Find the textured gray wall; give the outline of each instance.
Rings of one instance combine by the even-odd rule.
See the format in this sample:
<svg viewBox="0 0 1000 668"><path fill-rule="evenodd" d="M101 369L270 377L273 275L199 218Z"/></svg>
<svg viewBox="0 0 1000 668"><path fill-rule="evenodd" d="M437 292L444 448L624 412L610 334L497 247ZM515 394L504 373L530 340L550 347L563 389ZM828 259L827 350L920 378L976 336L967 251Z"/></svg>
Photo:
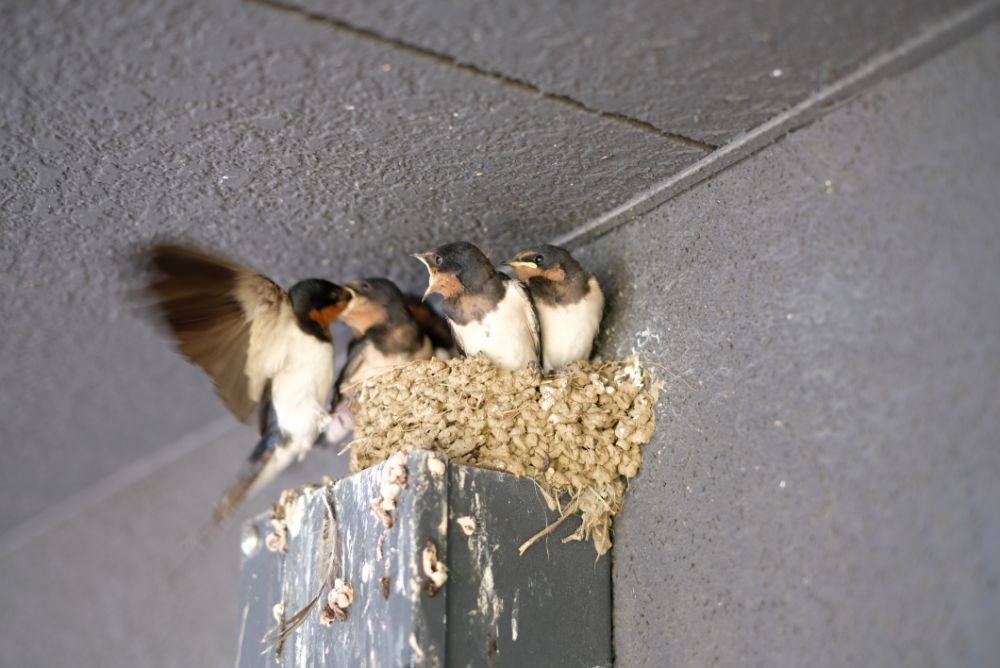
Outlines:
<svg viewBox="0 0 1000 668"><path fill-rule="evenodd" d="M546 100L486 78L461 73L299 16L236 0L134 0L121 7L113 0L78 3L42 1L0 6L0 95L5 101L0 138L0 268L5 283L19 288L0 293L0 387L19 388L5 396L0 432L0 534L28 519L47 503L82 490L126 463L165 446L222 413L199 371L182 363L136 313L129 294L129 254L156 235L183 235L233 255L285 284L314 274L342 280L383 272L405 283L416 283L423 268L405 255L452 237L474 237L497 254L512 251L522 231L515 222L533 220L533 238L555 236L617 204L622 197L704 156L704 151Z"/></svg>
<svg viewBox="0 0 1000 668"><path fill-rule="evenodd" d="M611 296L604 355L642 350L670 389L659 412L658 430L615 530L615 646L620 666L995 666L1000 648L1000 265L1000 31L996 27L895 81L890 81L655 211L585 247L583 257L605 277Z"/></svg>
<svg viewBox="0 0 1000 668"><path fill-rule="evenodd" d="M973 3L968 0L842 0L838 2L787 0L728 2L625 0L578 0L570 3L557 0L468 2L464 0L366 0L264 0L308 9L490 71L498 71L548 92L606 112L620 114L680 136L719 145L761 123L854 68L858 62L893 47L935 21Z"/></svg>

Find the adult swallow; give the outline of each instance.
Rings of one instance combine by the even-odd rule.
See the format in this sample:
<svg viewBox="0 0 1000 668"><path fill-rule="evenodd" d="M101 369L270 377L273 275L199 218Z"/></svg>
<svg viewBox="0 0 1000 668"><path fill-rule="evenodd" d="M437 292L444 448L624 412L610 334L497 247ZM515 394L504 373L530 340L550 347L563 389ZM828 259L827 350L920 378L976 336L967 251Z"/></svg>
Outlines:
<svg viewBox="0 0 1000 668"><path fill-rule="evenodd" d="M539 331L537 318L529 296L521 283L497 271L480 249L468 242L454 242L414 256L427 267L429 277L425 298L434 292L443 296L442 309L450 324L459 348L468 356L483 354L497 367L509 370L516 370L538 362L539 352Z"/></svg>
<svg viewBox="0 0 1000 668"><path fill-rule="evenodd" d="M506 264L514 268L518 278L527 285L540 321L543 366L547 370L557 369L573 361L589 359L602 317L604 304L603 292L596 278L583 270L579 263L565 249L552 245L544 245L522 251Z"/></svg>
<svg viewBox="0 0 1000 668"><path fill-rule="evenodd" d="M178 343L178 351L209 374L222 401L236 418L246 422L255 411L259 412L261 438L237 481L230 486L216 507L214 517L217 525L227 520L247 496L256 491L294 461L305 456L330 418L325 406L334 378L334 351L329 326L349 305L350 292L323 279L303 279L286 292L273 281L240 265L186 246L161 244L150 249L146 257L152 277L148 287L154 306Z"/></svg>

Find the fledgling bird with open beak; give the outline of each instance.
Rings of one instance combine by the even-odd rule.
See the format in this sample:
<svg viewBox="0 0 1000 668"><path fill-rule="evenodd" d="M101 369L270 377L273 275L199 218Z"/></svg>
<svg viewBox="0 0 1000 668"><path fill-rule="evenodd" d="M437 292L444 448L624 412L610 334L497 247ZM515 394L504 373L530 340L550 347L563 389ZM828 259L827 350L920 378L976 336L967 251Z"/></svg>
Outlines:
<svg viewBox="0 0 1000 668"><path fill-rule="evenodd" d="M539 361L539 332L536 314L524 286L497 270L479 248L467 242L454 242L414 256L427 266L429 281L425 297L434 293L443 295L442 309L450 324L459 348L468 356L483 354L497 367L508 370L517 370Z"/></svg>
<svg viewBox="0 0 1000 668"><path fill-rule="evenodd" d="M393 282L384 278L370 278L350 282L345 287L353 297L339 319L352 329L354 336L348 348L347 359L335 383L334 396L334 417L326 432L326 438L329 443L336 444L344 440L354 426L348 409L350 397L357 386L367 380L415 360L426 360L436 355L449 358L448 350L452 344L447 324L423 303L412 304Z"/></svg>
<svg viewBox="0 0 1000 668"><path fill-rule="evenodd" d="M583 270L579 263L565 249L552 245L544 245L522 251L506 264L514 268L519 280L527 285L540 321L543 366L547 370L557 369L573 361L589 359L602 317L604 304L603 292L596 278Z"/></svg>
<svg viewBox="0 0 1000 668"><path fill-rule="evenodd" d="M294 461L303 458L331 418L325 407L334 378L334 350L329 328L349 303L350 293L337 285L321 279L303 279L286 292L271 280L241 265L183 245L159 244L145 254L152 277L147 289L157 310L178 344L178 351L209 374L222 401L235 417L244 422L258 410L261 437L238 480L231 485L216 507L214 517L217 526L229 518L246 497L264 485Z"/></svg>

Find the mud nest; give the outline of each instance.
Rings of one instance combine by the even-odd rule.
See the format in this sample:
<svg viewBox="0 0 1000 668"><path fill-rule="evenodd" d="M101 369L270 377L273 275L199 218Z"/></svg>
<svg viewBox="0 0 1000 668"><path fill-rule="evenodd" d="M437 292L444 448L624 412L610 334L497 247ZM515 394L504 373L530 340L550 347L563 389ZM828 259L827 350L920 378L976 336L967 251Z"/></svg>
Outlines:
<svg viewBox="0 0 1000 668"><path fill-rule="evenodd" d="M636 356L616 362L577 362L550 375L531 368L513 372L498 369L482 357L444 361L435 359L411 363L360 385L352 406L355 438L351 450L351 470L358 471L384 460L402 448L425 448L445 453L451 461L533 479L539 485L551 509L561 511L561 521L577 511L583 519L579 529L564 540L592 540L599 555L611 548L610 530L613 517L620 512L629 478L636 475L641 463L641 446L649 442L655 430L654 407L660 390Z"/></svg>

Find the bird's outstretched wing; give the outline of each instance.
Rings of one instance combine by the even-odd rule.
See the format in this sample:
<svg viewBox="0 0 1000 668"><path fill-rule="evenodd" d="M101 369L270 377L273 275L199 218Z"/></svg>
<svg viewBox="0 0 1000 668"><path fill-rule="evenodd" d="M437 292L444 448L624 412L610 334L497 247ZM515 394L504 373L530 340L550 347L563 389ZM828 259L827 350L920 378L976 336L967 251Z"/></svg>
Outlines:
<svg viewBox="0 0 1000 668"><path fill-rule="evenodd" d="M148 289L157 310L176 340L178 351L200 367L209 375L226 407L241 421L246 421L254 412L270 379L283 366L287 353L289 327L296 326L288 294L269 279L245 267L189 247L170 244L159 244L148 250L147 259L152 276Z"/></svg>

